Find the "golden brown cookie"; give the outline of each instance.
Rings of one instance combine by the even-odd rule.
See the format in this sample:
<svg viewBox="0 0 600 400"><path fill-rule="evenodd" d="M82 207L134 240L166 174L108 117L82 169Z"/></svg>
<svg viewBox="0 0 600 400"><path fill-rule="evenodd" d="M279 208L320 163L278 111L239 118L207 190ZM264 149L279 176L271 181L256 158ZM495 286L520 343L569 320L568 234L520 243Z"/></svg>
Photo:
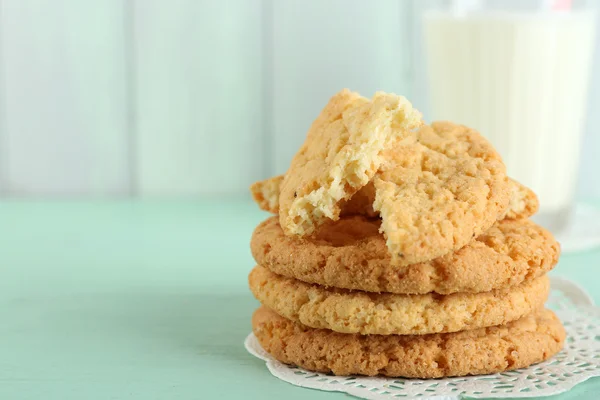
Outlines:
<svg viewBox="0 0 600 400"><path fill-rule="evenodd" d="M408 295L384 293L373 293L340 289L329 289L278 275L263 267L257 266L251 272L249 276L250 289L259 301L284 317L313 328L322 328L344 333L379 334L420 334L452 332L502 324L515 320L543 306L549 292L549 280L546 275L512 288L480 293L457 293L445 296L434 294Z"/></svg>
<svg viewBox="0 0 600 400"><path fill-rule="evenodd" d="M537 195L529 188L512 179L513 184L508 209L505 218L510 219L528 218L538 212L539 206L539 201Z"/></svg>
<svg viewBox="0 0 600 400"><path fill-rule="evenodd" d="M254 200L262 210L272 213L277 214L279 210L279 201L280 187L285 175L279 175L264 180L253 183L250 187L251 194Z"/></svg>
<svg viewBox="0 0 600 400"><path fill-rule="evenodd" d="M264 349L281 362L296 365L309 370L340 375L383 375L393 377L428 378L487 374L526 367L550 358L562 348L565 338L565 331L557 317L550 310L542 310L505 325L460 332L417 336L389 335L366 335L338 333L323 329L313 329L288 320L265 307L261 307L254 314L252 321L253 331Z"/></svg>
<svg viewBox="0 0 600 400"><path fill-rule="evenodd" d="M250 186L250 190L254 201L258 204L260 209L275 214L279 213L279 193L281 184L284 178L283 174L268 179L256 182ZM340 216L353 215L365 215L373 217L377 215L373 209L373 203L375 196L374 185L370 182L356 193L348 200L342 200L340 203Z"/></svg>
<svg viewBox="0 0 600 400"><path fill-rule="evenodd" d="M425 125L414 135L408 137L384 156L386 163L382 165L373 180L376 193L374 210L379 212L382 220L381 230L385 235L393 264L405 265L433 259L460 248L485 231L506 214L513 186L505 175L505 167L499 155L485 138L471 128L446 122L434 122L431 126Z"/></svg>
<svg viewBox="0 0 600 400"><path fill-rule="evenodd" d="M535 214L539 208L538 198L532 190L518 182L510 178L512 187L508 210L505 218L512 219L528 218ZM253 198L262 210L275 214L279 213L279 198L280 186L284 178L283 174L253 183L250 189ZM358 215L379 216L373 209L373 204L375 197L375 191L372 181L356 193L348 200L340 203L341 212L339 216L350 215Z"/></svg>
<svg viewBox="0 0 600 400"><path fill-rule="evenodd" d="M375 292L385 292L409 294L472 292L476 293L515 286L538 277L549 271L557 263L560 249L558 244L549 231L526 219L498 221L494 226L461 249L430 261L406 266L393 266L383 237L378 231L381 220L352 215L323 225L315 238L307 239L285 236L276 217L271 217L257 226L251 240L251 251L257 263L278 274L308 282L326 286Z"/></svg>
<svg viewBox="0 0 600 400"><path fill-rule="evenodd" d="M327 220L335 220L339 217L341 201L350 199L354 194L369 182L383 161L382 152L396 142L410 135L412 130L422 124L421 115L404 97L379 92L370 100L347 90L342 90L331 99L311 126L304 143L293 159L280 187L279 206L280 223L287 235L311 235L315 228Z"/></svg>

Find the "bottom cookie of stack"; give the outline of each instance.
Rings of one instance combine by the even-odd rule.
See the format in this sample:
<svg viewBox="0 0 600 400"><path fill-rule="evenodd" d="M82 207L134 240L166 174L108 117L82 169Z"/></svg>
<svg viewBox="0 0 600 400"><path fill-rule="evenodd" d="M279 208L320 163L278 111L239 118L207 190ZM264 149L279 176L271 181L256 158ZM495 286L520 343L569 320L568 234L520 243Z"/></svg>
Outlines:
<svg viewBox="0 0 600 400"><path fill-rule="evenodd" d="M368 335L339 333L324 329L310 328L282 317L263 305L254 314L252 320L253 331L264 349L281 362L295 365L309 370L340 375L382 375L392 377L427 378L487 374L526 367L550 358L562 348L566 334L558 318L549 310L543 309L504 325L451 333L419 335Z"/></svg>

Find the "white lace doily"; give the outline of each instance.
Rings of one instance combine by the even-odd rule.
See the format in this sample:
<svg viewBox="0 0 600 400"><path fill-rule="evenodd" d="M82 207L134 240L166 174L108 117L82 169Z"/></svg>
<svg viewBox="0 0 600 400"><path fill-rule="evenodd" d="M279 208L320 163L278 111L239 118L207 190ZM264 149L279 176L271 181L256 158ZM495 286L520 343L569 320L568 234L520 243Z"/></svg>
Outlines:
<svg viewBox="0 0 600 400"><path fill-rule="evenodd" d="M395 398L430 400L458 400L463 397L480 398L489 398L534 397L555 395L569 390L576 385L592 377L600 375L600 310L583 290L573 283L563 279L552 277L552 289L547 307L555 311L568 331L564 349L554 357L547 361L528 368L491 375L424 380L358 376L342 377L312 372L278 362L265 351L252 333L245 339L245 347L253 355L265 361L270 372L276 377L297 386L327 391L335 391L344 392L364 399L390 399Z"/></svg>

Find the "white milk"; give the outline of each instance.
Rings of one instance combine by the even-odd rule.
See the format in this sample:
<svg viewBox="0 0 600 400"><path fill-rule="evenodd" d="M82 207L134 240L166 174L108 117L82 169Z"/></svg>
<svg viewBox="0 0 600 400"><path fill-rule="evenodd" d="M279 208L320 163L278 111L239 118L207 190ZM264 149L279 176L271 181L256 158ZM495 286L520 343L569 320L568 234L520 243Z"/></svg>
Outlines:
<svg viewBox="0 0 600 400"><path fill-rule="evenodd" d="M545 14L485 13L459 18L440 13L429 13L424 16L425 37L432 120L445 119L466 124L477 129L494 144L506 163L509 175L530 187L539 195L542 213L566 212L571 203L576 182L581 133L584 125L593 40L595 31L594 14L590 12L574 12L567 14Z"/></svg>

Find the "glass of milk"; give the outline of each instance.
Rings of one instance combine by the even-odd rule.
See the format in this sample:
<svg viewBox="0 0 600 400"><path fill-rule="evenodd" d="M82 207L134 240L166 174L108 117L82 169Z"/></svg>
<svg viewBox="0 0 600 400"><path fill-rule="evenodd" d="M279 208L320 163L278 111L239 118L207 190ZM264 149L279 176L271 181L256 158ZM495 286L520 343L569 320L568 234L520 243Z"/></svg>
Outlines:
<svg viewBox="0 0 600 400"><path fill-rule="evenodd" d="M469 0L465 2L453 2L445 9L424 11L422 21L430 110L428 120L450 120L476 128L493 143L504 159L509 175L533 189L539 195L540 205L539 222L554 230L565 228L573 201L577 175L581 137L584 126L595 33L596 14L595 10L565 1L519 2L515 1L487 2ZM493 8L497 3L505 7L511 3L520 9Z"/></svg>

